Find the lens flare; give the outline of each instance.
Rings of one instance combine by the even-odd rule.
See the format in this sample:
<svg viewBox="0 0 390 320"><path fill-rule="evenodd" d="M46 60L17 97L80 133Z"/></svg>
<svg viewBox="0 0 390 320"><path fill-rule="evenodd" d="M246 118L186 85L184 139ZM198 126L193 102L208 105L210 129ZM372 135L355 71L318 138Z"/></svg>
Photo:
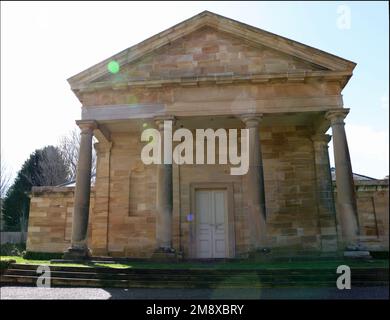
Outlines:
<svg viewBox="0 0 390 320"><path fill-rule="evenodd" d="M113 60L114 61L110 61L107 66L108 71L112 73L113 74L115 74L119 72L120 68L120 67L118 62Z"/></svg>

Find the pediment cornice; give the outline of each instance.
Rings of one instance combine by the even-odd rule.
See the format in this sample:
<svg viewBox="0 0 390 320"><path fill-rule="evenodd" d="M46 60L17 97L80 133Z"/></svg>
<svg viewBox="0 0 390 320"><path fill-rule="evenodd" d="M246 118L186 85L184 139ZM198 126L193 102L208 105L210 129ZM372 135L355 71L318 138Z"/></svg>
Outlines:
<svg viewBox="0 0 390 320"><path fill-rule="evenodd" d="M116 82L94 82L86 85L82 85L74 90L76 92L92 92L101 89L123 90L129 87L136 87L157 88L165 86L178 86L187 87L203 85L224 85L244 83L250 83L254 84L259 83L265 84L270 83L281 83L285 82L290 83L301 83L318 80L325 81L338 81L343 87L350 77L349 72L341 71L312 71L314 72L294 73L257 74L241 76L243 75L225 76L208 76L196 77L164 78Z"/></svg>

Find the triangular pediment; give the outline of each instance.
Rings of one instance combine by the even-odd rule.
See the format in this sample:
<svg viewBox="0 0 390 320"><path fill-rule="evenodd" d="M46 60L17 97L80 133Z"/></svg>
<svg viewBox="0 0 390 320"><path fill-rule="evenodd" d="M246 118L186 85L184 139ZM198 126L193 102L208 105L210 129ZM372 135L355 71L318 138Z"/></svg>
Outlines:
<svg viewBox="0 0 390 320"><path fill-rule="evenodd" d="M225 32L206 26L162 47L135 61L122 66L117 74L106 74L93 82L103 82L140 81L176 78L185 78L215 76L241 76L261 74L293 73L330 70L326 68L306 61L259 44L255 46Z"/></svg>
<svg viewBox="0 0 390 320"><path fill-rule="evenodd" d="M255 75L259 76L281 74L304 74L312 72L341 72L346 76L350 76L356 64L347 60L251 26L206 11L131 47L68 79L73 90L83 89L95 84L124 83L129 83L133 81L146 81L219 76L231 76L246 77ZM106 66L112 61L118 62L120 67L119 72L112 74Z"/></svg>

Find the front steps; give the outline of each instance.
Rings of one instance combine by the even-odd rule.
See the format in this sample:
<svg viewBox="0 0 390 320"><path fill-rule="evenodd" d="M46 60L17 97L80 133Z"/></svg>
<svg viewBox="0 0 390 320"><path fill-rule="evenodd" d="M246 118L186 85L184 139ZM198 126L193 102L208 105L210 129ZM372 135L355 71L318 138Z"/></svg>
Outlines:
<svg viewBox="0 0 390 320"><path fill-rule="evenodd" d="M298 288L307 287L335 287L338 276L335 270L313 269L291 269L238 270L194 269L189 270L183 269L120 269L100 267L84 267L50 266L51 276L51 287L83 287L138 288L251 288L294 287ZM1 285L23 285L36 286L37 280L40 275L36 271L38 265L19 264L13 263L1 276ZM366 269L352 268L352 286L364 287L373 286L389 286L389 272L387 268L380 268Z"/></svg>

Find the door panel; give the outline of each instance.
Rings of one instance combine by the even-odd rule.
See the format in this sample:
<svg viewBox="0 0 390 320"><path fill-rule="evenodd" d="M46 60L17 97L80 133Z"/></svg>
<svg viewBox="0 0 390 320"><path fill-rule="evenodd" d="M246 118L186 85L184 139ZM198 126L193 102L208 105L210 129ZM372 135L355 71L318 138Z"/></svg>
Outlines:
<svg viewBox="0 0 390 320"><path fill-rule="evenodd" d="M197 257L202 258L223 258L227 257L226 236L226 215L227 211L226 198L226 190L200 190L196 192L196 210L197 232Z"/></svg>
<svg viewBox="0 0 390 320"><path fill-rule="evenodd" d="M196 218L197 224L197 256L200 258L209 258L212 254L212 246L211 248L212 234L211 209L210 202L211 197L210 193L206 191L197 191L196 194L196 206L198 214Z"/></svg>
<svg viewBox="0 0 390 320"><path fill-rule="evenodd" d="M226 257L225 236L225 214L226 210L225 205L225 191L212 191L213 205L214 226L213 241L213 256L216 258L222 258Z"/></svg>

